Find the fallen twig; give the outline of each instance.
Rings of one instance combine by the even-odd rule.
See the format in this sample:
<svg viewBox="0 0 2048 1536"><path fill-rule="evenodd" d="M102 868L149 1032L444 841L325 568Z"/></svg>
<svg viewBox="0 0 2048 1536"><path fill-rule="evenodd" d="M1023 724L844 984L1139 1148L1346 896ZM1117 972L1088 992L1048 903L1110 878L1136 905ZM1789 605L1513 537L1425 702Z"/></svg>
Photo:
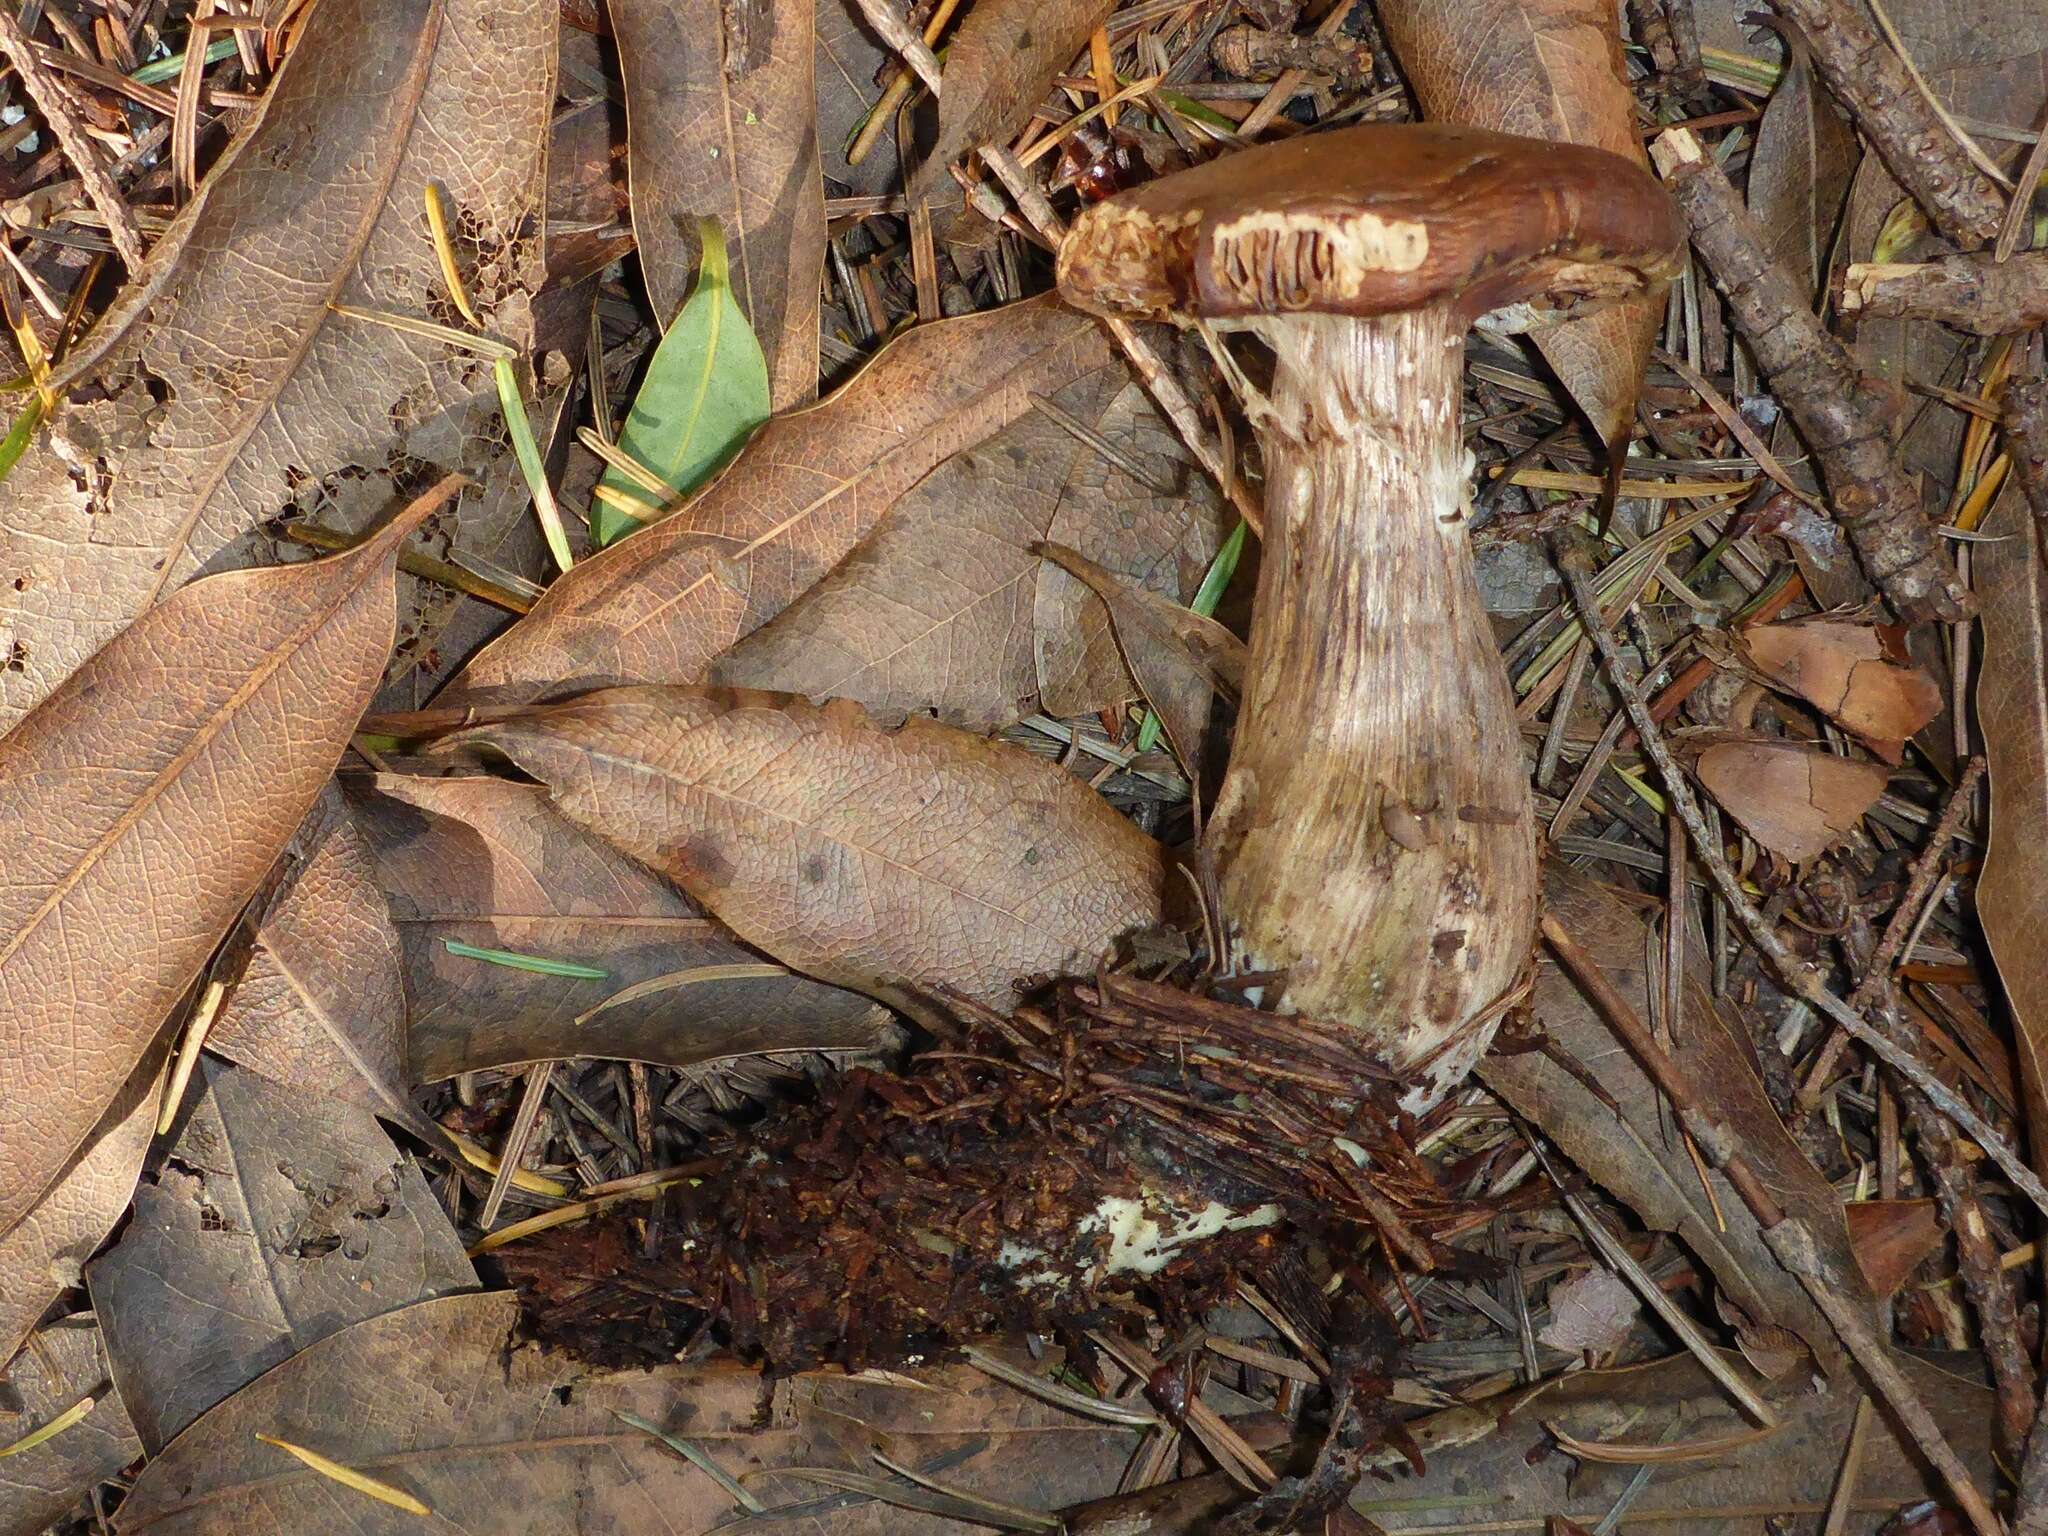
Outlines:
<svg viewBox="0 0 2048 1536"><path fill-rule="evenodd" d="M936 96L941 94L941 68L935 55L923 37L909 23L898 8L884 0L860 0L861 13L886 45L898 54Z"/></svg>
<svg viewBox="0 0 2048 1536"><path fill-rule="evenodd" d="M1952 256L1928 263L1855 263L1846 268L1837 296L1837 308L1846 317L1907 317L1930 320L1984 336L2027 331L2048 321L2048 252L2029 251L2001 262L1988 253Z"/></svg>
<svg viewBox="0 0 2048 1536"><path fill-rule="evenodd" d="M1970 616L1970 600L1921 505L1916 489L1894 463L1883 408L1843 348L1815 319L1797 283L1769 256L1760 231L1720 167L1687 129L1667 130L1652 146L1652 158L1686 214L1695 247L1728 299L1729 309L1781 402L1814 452L1829 486L1831 505L1870 577L1903 618L1955 621Z"/></svg>
<svg viewBox="0 0 2048 1536"><path fill-rule="evenodd" d="M1861 9L1839 0L1772 0L1773 8L1804 35L1823 80L1846 109L1899 185L1916 199L1940 233L1968 251L1996 239L2006 204L1994 182L1973 164L1963 146L1942 121L1932 101L1918 88L1905 60L1890 47Z"/></svg>

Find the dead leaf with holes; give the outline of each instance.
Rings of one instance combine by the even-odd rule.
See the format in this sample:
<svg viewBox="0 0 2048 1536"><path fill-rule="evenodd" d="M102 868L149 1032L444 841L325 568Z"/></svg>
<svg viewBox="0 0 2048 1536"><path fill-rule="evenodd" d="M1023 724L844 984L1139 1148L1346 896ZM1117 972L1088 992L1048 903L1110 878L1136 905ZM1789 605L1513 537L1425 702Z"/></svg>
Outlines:
<svg viewBox="0 0 2048 1536"><path fill-rule="evenodd" d="M236 542L295 505L326 526L357 532L390 502L455 469L479 482L448 526L460 547L492 558L533 523L504 438L487 360L334 311L334 303L434 320L451 318L424 212L423 186L440 181L450 204L462 263L486 329L519 347L530 339L529 296L537 287L556 10L539 0L325 0L311 12L252 129L234 145L66 370L95 369L108 398L63 410L18 467L0 512L0 730L13 723L131 620L202 570L249 562L260 551Z"/></svg>
<svg viewBox="0 0 2048 1536"><path fill-rule="evenodd" d="M0 1129L0 1235L12 1230L73 1159L301 822L336 765L382 673L393 641L397 550L432 505L424 499L355 551L313 563L224 573L182 589L149 611L77 671L0 742L0 1044L0 1093L11 1108ZM95 959L81 964L79 946L89 934Z"/></svg>
<svg viewBox="0 0 2048 1536"><path fill-rule="evenodd" d="M412 1160L397 1150L367 1108L286 1088L233 1065L202 1062L168 1155L136 1193L135 1216L117 1243L93 1262L86 1277L120 1391L147 1451L153 1455L212 1406L305 1347L354 1323L431 1298L476 1288L477 1277L451 1222Z"/></svg>
<svg viewBox="0 0 2048 1536"><path fill-rule="evenodd" d="M1938 684L1905 656L1900 633L1866 625L1820 620L1738 629L1736 643L1746 660L1773 684L1804 699L1860 739L1889 764L1900 763L1904 742L1939 714L1944 703Z"/></svg>
<svg viewBox="0 0 2048 1536"><path fill-rule="evenodd" d="M674 320L700 256L696 232L700 218L716 217L725 233L733 292L768 361L773 407L782 411L815 399L818 382L819 284L826 238L814 87L812 0L765 0L741 6L714 0L613 0L612 19L626 101L631 211L648 297L662 326Z"/></svg>
<svg viewBox="0 0 2048 1536"><path fill-rule="evenodd" d="M1836 756L1822 748L1776 739L1721 741L1700 753L1695 770L1701 782L1721 805L1761 846L1796 864L1816 857L1846 839L1885 790L1891 776L1885 765Z"/></svg>
<svg viewBox="0 0 2048 1536"><path fill-rule="evenodd" d="M632 682L696 682L712 659L786 609L855 547L895 501L944 460L993 434L1030 409L1032 394L1056 390L1108 360L1100 328L1049 295L985 313L917 327L885 349L848 383L817 405L770 419L718 479L678 512L580 564L553 584L532 611L481 653L440 697L443 704L512 704Z"/></svg>
<svg viewBox="0 0 2048 1536"><path fill-rule="evenodd" d="M1041 706L1067 716L1119 705L1133 695L1134 683L1106 636L1107 616L1085 586L1061 576L1051 595L1035 546L1061 529L1150 590L1177 601L1191 597L1218 543L1222 507L1210 481L1190 462L1181 443L1120 364L1110 363L1077 379L995 436L952 457L894 505L869 537L816 587L713 664L709 678L716 683L856 700L882 720L928 711L951 723L980 730L1009 724ZM1059 419L1099 435L1122 459L1113 463Z"/></svg>
<svg viewBox="0 0 2048 1536"><path fill-rule="evenodd" d="M1015 1004L1020 979L1088 969L1128 931L1159 922L1167 872L1162 849L1067 772L1018 749L917 718L885 731L844 700L822 708L779 694L643 687L607 690L450 736L443 746L491 747L546 784L562 811L684 887L744 939L792 968L921 1014L941 988L1000 1009Z"/></svg>

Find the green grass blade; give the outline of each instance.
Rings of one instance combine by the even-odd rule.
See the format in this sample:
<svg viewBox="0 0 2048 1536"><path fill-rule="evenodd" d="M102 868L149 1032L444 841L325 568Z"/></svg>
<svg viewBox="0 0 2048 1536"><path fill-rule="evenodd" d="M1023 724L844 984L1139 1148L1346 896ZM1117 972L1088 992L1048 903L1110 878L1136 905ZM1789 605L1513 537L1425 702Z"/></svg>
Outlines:
<svg viewBox="0 0 2048 1536"><path fill-rule="evenodd" d="M516 952L472 945L461 941L444 938L442 942L446 951L452 955L533 973L572 979L609 980L609 973L605 970L580 964Z"/></svg>
<svg viewBox="0 0 2048 1536"><path fill-rule="evenodd" d="M32 394L4 440L0 440L0 482L4 480L24 453L44 418L45 410L42 395Z"/></svg>
<svg viewBox="0 0 2048 1536"><path fill-rule="evenodd" d="M560 571L566 572L574 565L566 534L527 415L511 361L499 356L492 364L503 415L520 469L526 479L548 547Z"/></svg>
<svg viewBox="0 0 2048 1536"><path fill-rule="evenodd" d="M619 436L618 447L680 495L695 490L726 464L770 411L769 379L764 355L732 293L723 233L716 219L700 224L703 255L693 291L656 347ZM589 513L593 545L600 548L640 526L634 519L599 500ZM634 489L629 479L610 469L601 483L626 492Z"/></svg>

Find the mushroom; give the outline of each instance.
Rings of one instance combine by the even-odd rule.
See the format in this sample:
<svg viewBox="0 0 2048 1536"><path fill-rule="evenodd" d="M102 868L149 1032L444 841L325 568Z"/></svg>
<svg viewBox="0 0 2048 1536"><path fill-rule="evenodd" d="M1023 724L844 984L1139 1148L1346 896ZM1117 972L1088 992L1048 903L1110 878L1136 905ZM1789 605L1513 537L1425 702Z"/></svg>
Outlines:
<svg viewBox="0 0 2048 1536"><path fill-rule="evenodd" d="M1533 808L1513 696L1473 577L1467 527L1471 458L1461 439L1460 404L1465 334L1472 325L1516 333L1666 283L1678 272L1685 235L1672 201L1648 172L1609 152L1444 125L1373 124L1262 145L1144 185L1086 209L1058 253L1058 286L1067 301L1089 312L1253 332L1275 356L1270 395L1247 391L1267 470L1263 557L1238 734L1210 828L1227 922L1243 968L1285 974L1277 1006L1349 1027L1414 1084L1411 1107L1433 1102L1465 1076L1490 1039L1531 951L1540 883Z"/></svg>

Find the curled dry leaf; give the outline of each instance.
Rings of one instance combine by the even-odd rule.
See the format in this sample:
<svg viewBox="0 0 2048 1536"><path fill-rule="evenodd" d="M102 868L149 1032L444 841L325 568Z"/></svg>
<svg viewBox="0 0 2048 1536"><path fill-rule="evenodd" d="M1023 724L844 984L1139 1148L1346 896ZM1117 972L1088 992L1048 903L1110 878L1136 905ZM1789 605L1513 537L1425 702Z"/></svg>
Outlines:
<svg viewBox="0 0 2048 1536"><path fill-rule="evenodd" d="M28 1214L0 1242L0 1360L9 1359L62 1292L79 1284L85 1262L126 1212L154 1132L162 1079L161 1053L151 1053L123 1089L86 1146Z"/></svg>
<svg viewBox="0 0 2048 1536"><path fill-rule="evenodd" d="M714 663L709 679L721 684L854 699L885 720L929 710L950 723L980 730L1008 724L1040 707L1042 652L1059 654L1057 713L1069 716L1115 705L1130 697L1131 683L1119 659L1067 655L1089 631L1102 629L1098 605L1082 587L1079 604L1063 592L1048 600L1035 545L1060 527L1138 579L1179 599L1191 595L1217 544L1221 502L1144 394L1119 364L1108 364L1079 378L1050 398L1052 407L1102 435L1146 477L1141 482L1040 409L1033 409L995 436L952 457L894 505L869 537L809 593Z"/></svg>
<svg viewBox="0 0 2048 1536"><path fill-rule="evenodd" d="M1377 10L1399 62L1428 118L1554 141L1593 145L1647 165L1626 80L1616 9L1606 0L1381 0ZM1635 298L1595 314L1538 332L1531 339L1606 442L1626 441L1634 416L1636 398L1663 310L1660 296Z"/></svg>
<svg viewBox="0 0 2048 1536"><path fill-rule="evenodd" d="M1217 622L1123 579L1063 544L1040 545L1044 557L1094 592L1109 612L1118 647L1135 681L1161 722L1170 745L1190 774L1198 776L1212 698L1219 689L1234 699L1241 691L1248 648Z"/></svg>
<svg viewBox="0 0 2048 1536"><path fill-rule="evenodd" d="M1681 1137L1671 1131L1663 1097L1565 972L1540 951L1532 1005L1537 1019L1561 1054L1581 1065L1620 1112L1544 1053L1492 1054L1480 1066L1484 1083L1554 1140L1577 1165L1636 1213L1649 1228L1673 1233L1705 1263L1726 1295L1752 1319L1792 1329L1831 1375L1849 1368L1836 1337L1799 1284L1771 1255L1746 1205L1718 1172L1701 1173ZM1833 1274L1855 1275L1838 1196L1781 1124L1754 1067L1747 1033L1693 977L1683 985L1683 1014L1671 1031L1673 1055L1686 1076L1734 1135L1781 1204L1807 1221ZM1644 922L1620 897L1588 877L1554 862L1546 868L1545 903L1643 1018L1650 1017Z"/></svg>
<svg viewBox="0 0 2048 1536"><path fill-rule="evenodd" d="M710 660L784 610L845 556L903 493L944 460L999 430L1029 408L1032 393L1055 390L1107 360L1106 344L1094 323L1046 296L990 312L916 328L888 347L834 395L812 407L775 418L757 432L731 466L684 509L577 567L555 582L530 613L474 660L441 700L469 704L520 702L620 683L697 681Z"/></svg>
<svg viewBox="0 0 2048 1536"><path fill-rule="evenodd" d="M1776 685L1803 698L1858 737L1893 766L1900 762L1905 741L1933 719L1944 706L1940 688L1924 671L1910 663L1895 636L1872 626L1824 621L1761 626L1738 631L1737 644L1748 661Z"/></svg>
<svg viewBox="0 0 2048 1536"><path fill-rule="evenodd" d="M1055 78L1086 46L1091 35L1116 8L1116 0L978 0L952 32L944 61L937 141L911 179L911 195L929 195L945 182L948 167L989 141L1008 145L1054 85Z"/></svg>
<svg viewBox="0 0 2048 1536"><path fill-rule="evenodd" d="M1723 742L1707 748L1697 760L1696 775L1712 795L1760 845L1796 864L1817 856L1846 839L1886 788L1890 774L1884 765L1849 759L1797 742L1765 739Z"/></svg>
<svg viewBox="0 0 2048 1536"><path fill-rule="evenodd" d="M394 631L396 551L431 504L423 500L353 552L312 563L225 573L182 589L144 615L68 679L0 743L0 1032L0 1093L11 1108L0 1128L0 1233L12 1228L71 1160L298 826L333 770L382 674ZM81 942L117 961L75 964Z"/></svg>
<svg viewBox="0 0 2048 1536"><path fill-rule="evenodd" d="M2048 1167L2048 948L2041 943L2041 899L2048 886L2048 549L2044 549L2044 530L2014 483L2009 481L1985 526L2004 539L1981 546L1976 558L1976 588L1983 617L1985 659L1978 673L1977 703L1991 782L1990 833L1975 903L2013 1018L2035 1167Z"/></svg>
<svg viewBox="0 0 2048 1536"><path fill-rule="evenodd" d="M153 1455L201 1414L295 1352L357 1321L478 1284L460 1238L414 1163L395 1148L370 1112L358 1105L287 1089L230 1064L203 1063L169 1155L137 1192L135 1215L116 1244L92 1263L87 1278L118 1386L146 1448Z"/></svg>
<svg viewBox="0 0 2048 1536"><path fill-rule="evenodd" d="M519 346L531 338L528 296L539 280L544 150L553 88L554 4L539 0L341 0L311 11L253 129L235 142L141 274L102 320L69 371L110 363L107 399L63 411L11 477L0 516L0 660L0 729L4 729L133 618L203 568L245 562L227 547L295 503L354 529L439 470L463 470L479 483L462 517L450 521L462 549L505 562L499 546L532 526L502 434L488 361L334 311L332 303L425 318L440 308L445 290L422 208L425 184L442 183L469 287L487 329Z"/></svg>
<svg viewBox="0 0 2048 1536"><path fill-rule="evenodd" d="M669 885L557 811L539 787L486 778L384 776L346 781L350 803L374 852L375 875L399 934L412 1014L408 1055L413 1082L437 1081L464 1071L577 1055L690 1066L756 1052L803 1050L845 1053L885 1049L897 1033L886 1011L868 999L797 975L706 977L706 969L760 960ZM572 961L606 972L605 981L544 975L450 954L447 939L484 948Z"/></svg>
<svg viewBox="0 0 2048 1536"><path fill-rule="evenodd" d="M874 1450L983 1497L1036 1507L1111 1491L1135 1441L1134 1431L1063 1413L960 1367L920 1375L816 1373L773 1381L728 1363L600 1373L518 1343L516 1298L506 1293L437 1299L355 1325L303 1351L215 1409L147 1466L123 1507L122 1530L154 1536L227 1536L280 1529L278 1510L289 1510L292 1536L355 1536L365 1530L418 1531L421 1520L387 1513L256 1439L258 1433L303 1446L399 1489L469 1530L635 1530L656 1529L709 1532L737 1513L731 1492L624 1414L686 1440L773 1509L818 1498L820 1485L776 1469L815 1466L872 1472ZM811 1513L837 1536L947 1536L961 1525L877 1502Z"/></svg>
<svg viewBox="0 0 2048 1536"><path fill-rule="evenodd" d="M0 1381L0 1447L11 1446L58 1420L83 1400L93 1400L87 1416L33 1448L0 1461L0 1536L37 1536L72 1512L93 1486L121 1471L143 1453L120 1396L109 1383L99 1330L90 1316L81 1315L51 1325L38 1332L31 1347L16 1355Z"/></svg>
<svg viewBox="0 0 2048 1536"><path fill-rule="evenodd" d="M1933 1199L1858 1200L1844 1206L1850 1242L1857 1265L1877 1297L1887 1299L1894 1295L1923 1263L1941 1250L1947 1239Z"/></svg>
<svg viewBox="0 0 2048 1536"><path fill-rule="evenodd" d="M495 747L547 785L561 810L683 886L747 941L794 968L916 1012L941 987L1001 1009L1015 1004L1019 979L1089 967L1125 932L1159 921L1167 866L1160 848L1074 777L1019 750L918 718L884 731L844 701L821 708L778 694L644 687L609 690L457 734L448 743Z"/></svg>
<svg viewBox="0 0 2048 1536"><path fill-rule="evenodd" d="M824 262L826 233L813 86L813 7L809 0L764 0L739 6L715 0L612 0L612 20L625 91L632 218L649 298L662 326L676 317L699 259L698 220L716 217L726 234L733 292L768 360L773 406L780 411L812 400L818 392L819 272Z"/></svg>

